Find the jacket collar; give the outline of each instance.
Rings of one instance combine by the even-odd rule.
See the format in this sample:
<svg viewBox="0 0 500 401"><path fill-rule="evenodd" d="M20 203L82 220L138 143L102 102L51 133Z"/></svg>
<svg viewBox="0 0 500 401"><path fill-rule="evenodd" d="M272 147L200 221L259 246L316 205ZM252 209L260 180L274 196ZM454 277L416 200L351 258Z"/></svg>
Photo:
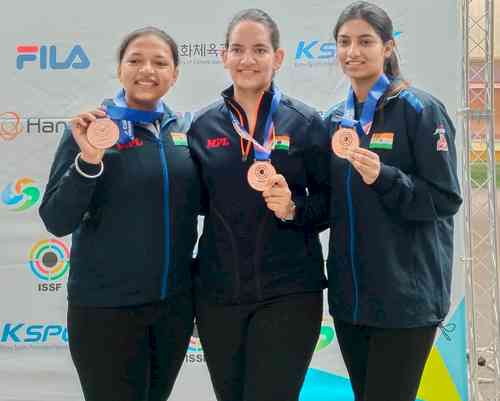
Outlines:
<svg viewBox="0 0 500 401"><path fill-rule="evenodd" d="M233 100L234 102L234 85L231 85L221 92L221 96L222 96L224 100ZM274 90L275 86L274 82L272 82L270 88L268 89L264 92L264 96L265 98L270 97L271 97L271 99L274 94L275 88Z"/></svg>
<svg viewBox="0 0 500 401"><path fill-rule="evenodd" d="M384 107L393 100L398 98L405 88L400 88L394 92L389 95L386 93L379 99L376 110L378 110ZM334 119L339 120L343 117L345 106L345 99L335 105L329 110L325 114L327 117L330 116ZM402 80L398 78L391 80L391 86L395 85L397 86Z"/></svg>
<svg viewBox="0 0 500 401"><path fill-rule="evenodd" d="M165 111L162 118L160 126L162 127L168 122L177 120L178 116L162 101L164 108ZM105 99L102 103L103 106L109 105L113 105L115 104L113 100L114 99L107 98L109 99Z"/></svg>

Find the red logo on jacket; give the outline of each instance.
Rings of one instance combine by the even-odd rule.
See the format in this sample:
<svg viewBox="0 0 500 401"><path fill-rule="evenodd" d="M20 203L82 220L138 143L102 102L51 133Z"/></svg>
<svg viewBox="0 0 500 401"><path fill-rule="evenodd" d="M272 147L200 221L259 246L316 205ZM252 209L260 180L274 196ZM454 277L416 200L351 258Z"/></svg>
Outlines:
<svg viewBox="0 0 500 401"><path fill-rule="evenodd" d="M222 147L226 147L230 146L230 143L227 137L221 137L217 138L207 139L207 148L210 149Z"/></svg>
<svg viewBox="0 0 500 401"><path fill-rule="evenodd" d="M119 150L129 149L131 148L143 146L143 142L142 140L138 138L134 138L134 139L127 143L123 144L116 144L116 148Z"/></svg>

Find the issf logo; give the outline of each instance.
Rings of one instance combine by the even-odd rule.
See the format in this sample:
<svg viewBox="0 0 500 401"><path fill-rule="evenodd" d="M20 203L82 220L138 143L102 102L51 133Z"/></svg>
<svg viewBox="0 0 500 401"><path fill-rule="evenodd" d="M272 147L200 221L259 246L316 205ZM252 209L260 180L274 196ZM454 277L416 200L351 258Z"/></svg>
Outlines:
<svg viewBox="0 0 500 401"><path fill-rule="evenodd" d="M24 211L34 206L40 200L40 190L33 179L27 177L23 177L7 184L1 194L2 203L7 206L11 211L18 212Z"/></svg>
<svg viewBox="0 0 500 401"><path fill-rule="evenodd" d="M57 239L49 239L47 240L41 240L35 243L30 250L29 261L28 265L33 275L43 282L38 284L38 290L42 292L51 291L58 291L63 285L56 281L61 280L68 270L70 265L70 253L68 247L61 241Z"/></svg>
<svg viewBox="0 0 500 401"><path fill-rule="evenodd" d="M19 45L15 48L17 53L16 64L17 70L23 70L26 63L34 63L40 70L65 70L72 69L79 70L88 69L90 66L90 60L82 46L78 44L74 45L68 52L63 52L57 45L39 45L31 44L29 45Z"/></svg>
<svg viewBox="0 0 500 401"><path fill-rule="evenodd" d="M330 318L325 318L322 323L320 334L317 344L315 348L315 352L321 351L330 345L333 341L335 337L335 332L332 319Z"/></svg>

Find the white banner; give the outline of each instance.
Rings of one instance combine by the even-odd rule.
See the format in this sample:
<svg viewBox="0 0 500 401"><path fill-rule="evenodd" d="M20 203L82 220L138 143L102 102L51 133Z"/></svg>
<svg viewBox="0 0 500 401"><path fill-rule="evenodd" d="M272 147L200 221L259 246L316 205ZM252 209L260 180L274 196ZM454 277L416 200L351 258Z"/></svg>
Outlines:
<svg viewBox="0 0 500 401"><path fill-rule="evenodd" d="M123 36L131 30L148 25L155 25L169 32L178 42L182 62L179 80L165 101L175 110L182 112L196 110L217 98L229 81L219 57L228 23L234 13L247 7L261 7L273 16L279 24L286 60L275 80L283 91L323 111L345 96L347 84L336 64L332 30L340 11L351 2L343 0L306 2L293 0L286 2L220 0L216 3L188 0L173 3L145 0L139 5L90 0L77 5L71 2L10 2L1 24L0 108L0 401L82 401L83 397L67 347L65 283L69 266L70 238L57 239L45 231L37 212L55 149L65 125L71 116L100 104L103 98L112 97L119 87L116 77L117 48ZM429 91L442 100L455 120L460 93L460 41L458 4L455 0L385 1L373 1L384 7L393 19L404 76L416 86ZM465 347L464 272L459 257L464 255L462 214L456 218L455 266L451 309L444 334L439 332L417 397L422 401L467 401ZM331 320L326 308L320 339L301 394L301 401L353 400ZM171 399L175 401L195 399L201 401L215 400L199 341L195 332ZM460 154L462 133L458 130L457 145ZM326 247L327 241L324 234L321 240Z"/></svg>

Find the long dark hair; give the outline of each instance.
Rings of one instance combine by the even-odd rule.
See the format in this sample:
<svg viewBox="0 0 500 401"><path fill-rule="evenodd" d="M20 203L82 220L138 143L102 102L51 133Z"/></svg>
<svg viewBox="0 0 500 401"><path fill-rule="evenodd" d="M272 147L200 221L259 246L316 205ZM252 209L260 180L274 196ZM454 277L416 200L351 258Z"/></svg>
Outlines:
<svg viewBox="0 0 500 401"><path fill-rule="evenodd" d="M364 21L370 25L381 39L384 44L391 40L395 43L393 32L393 25L392 21L388 15L383 9L376 5L365 1L356 1L345 8L340 15L334 28L333 34L336 41L339 31L343 24L351 20L359 19ZM384 72L393 82L389 91L391 94L409 86L408 82L404 80L401 74L398 57L396 51L396 46L390 56L384 61Z"/></svg>

